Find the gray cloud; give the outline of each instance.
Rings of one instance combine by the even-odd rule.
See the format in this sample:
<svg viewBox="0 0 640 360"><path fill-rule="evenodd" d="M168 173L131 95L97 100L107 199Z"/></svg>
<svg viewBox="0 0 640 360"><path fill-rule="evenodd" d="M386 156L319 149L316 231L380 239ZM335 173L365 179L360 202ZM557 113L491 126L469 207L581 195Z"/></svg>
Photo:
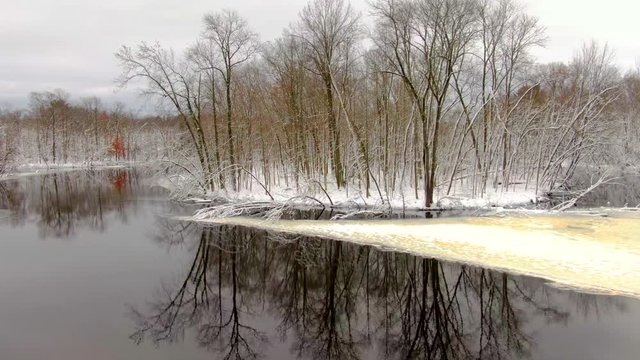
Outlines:
<svg viewBox="0 0 640 360"><path fill-rule="evenodd" d="M94 95L102 96L107 102L120 101L133 105L141 100L134 95L135 89L117 91L114 80L120 72L113 54L122 44L134 44L140 41L158 41L179 50L192 43L201 30L202 16L207 12L230 8L238 10L261 36L262 40L269 40L278 36L284 27L293 22L306 2L302 0L118 0L103 1L82 0L9 0L0 6L0 103L8 103L18 107L27 105L29 92L63 88L75 97ZM550 39L547 48L536 51L536 56L543 61L568 61L583 41L596 40L607 41L616 51L619 64L628 67L633 66L640 51L640 45L634 38L640 31L640 22L634 19L638 5L622 0L608 0L606 8L601 2L569 0L531 0L526 6L547 28ZM366 15L366 0L356 0L352 4Z"/></svg>

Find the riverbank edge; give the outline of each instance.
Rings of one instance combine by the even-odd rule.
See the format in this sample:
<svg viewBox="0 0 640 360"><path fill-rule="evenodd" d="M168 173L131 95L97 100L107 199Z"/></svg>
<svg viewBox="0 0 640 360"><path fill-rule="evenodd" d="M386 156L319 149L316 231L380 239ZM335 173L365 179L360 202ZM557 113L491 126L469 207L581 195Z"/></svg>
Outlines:
<svg viewBox="0 0 640 360"><path fill-rule="evenodd" d="M324 187L310 183L298 189L290 187L271 187L268 191L259 184L251 184L248 190L237 191L185 192L185 180L167 176L152 176L151 186L162 187L171 193L172 200L183 203L201 204L213 207L223 204L234 204L239 207L245 204L263 203L268 207L313 208L324 208L347 212L369 211L374 212L405 212L410 211L425 212L459 210L488 210L498 208L516 209L533 207L550 200L542 193L537 194L532 190L517 189L506 191L488 190L483 197L464 196L464 192L451 195L437 196L433 207L424 207L424 201L420 195L416 198L414 189L410 189L389 195L385 193L367 196L359 189L339 189L330 186ZM73 171L130 168L150 165L150 162L120 161L97 161L93 162L45 164L47 163L31 163L17 164L8 172L0 175L0 181L12 180L29 176L34 176Z"/></svg>
<svg viewBox="0 0 640 360"><path fill-rule="evenodd" d="M20 164L12 167L10 171L0 174L0 181L12 180L30 176L34 176L58 173L72 171L90 170L113 169L137 167L146 165L146 163L127 161L112 162L96 161L97 162L75 163L57 163L53 164L39 163L30 163Z"/></svg>

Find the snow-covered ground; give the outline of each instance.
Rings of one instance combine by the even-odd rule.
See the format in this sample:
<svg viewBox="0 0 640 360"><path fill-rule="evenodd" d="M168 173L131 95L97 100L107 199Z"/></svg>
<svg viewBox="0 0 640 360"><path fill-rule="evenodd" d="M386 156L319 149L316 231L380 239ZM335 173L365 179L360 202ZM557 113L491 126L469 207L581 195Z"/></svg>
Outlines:
<svg viewBox="0 0 640 360"><path fill-rule="evenodd" d="M398 191L393 194L387 194L382 190L382 197L376 189L371 189L368 198L362 189L338 189L335 185L329 184L325 187L314 182L310 182L299 189L291 187L276 187L272 186L267 193L259 184L252 184L251 188L236 192L228 191L216 191L203 195L195 195L191 193L184 197L187 201L196 202L209 202L214 200L237 203L260 202L273 202L279 204L302 202L303 203L314 203L321 202L325 207L354 209L371 209L375 210L392 209L417 210L425 209L423 193L419 192L417 199L413 189L405 188L403 192ZM434 209L471 209L501 207L509 208L520 207L528 207L539 202L546 200L543 196L539 196L534 191L520 186L507 191L489 189L482 197L473 197L470 191L458 190L452 195L443 195L435 194L435 204ZM172 191L182 187L180 180L163 178L156 180L158 184Z"/></svg>

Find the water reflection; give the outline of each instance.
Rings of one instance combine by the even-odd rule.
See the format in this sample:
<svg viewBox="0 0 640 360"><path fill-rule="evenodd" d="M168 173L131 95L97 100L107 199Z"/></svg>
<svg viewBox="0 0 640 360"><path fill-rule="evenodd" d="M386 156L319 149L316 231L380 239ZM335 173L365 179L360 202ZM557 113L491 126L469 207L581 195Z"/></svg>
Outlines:
<svg viewBox="0 0 640 360"><path fill-rule="evenodd" d="M640 206L640 174L636 171L618 169L612 171L609 175L612 179L609 183L600 185L580 199L577 206L590 207L606 206L609 207L633 207ZM572 180L570 184L571 188L579 192L590 187L597 179L596 175L589 173L579 172Z"/></svg>
<svg viewBox="0 0 640 360"><path fill-rule="evenodd" d="M239 227L203 228L191 223L165 222L157 240L169 246L183 245L190 246L194 255L182 280L172 286L164 285L149 304L131 311L137 328L131 337L138 343L146 340L159 344L181 341L186 335L195 338L199 345L226 358L256 358L268 353L269 348L287 348L272 358L346 359L375 358L489 359L528 357L535 349L535 338L529 322L542 319L548 324L566 324L574 315L597 316L604 312L625 310L621 299L564 293L546 286L541 281L397 253L383 251L354 244L303 237L290 237Z"/></svg>
<svg viewBox="0 0 640 360"><path fill-rule="evenodd" d="M56 237L65 238L74 234L77 229L84 228L101 231L106 229L109 216L114 214L121 222L126 222L130 212L138 210L136 206L128 204L142 190L136 171L123 169L95 171L73 171L28 177L0 182L0 209L8 210L9 214L8 221L14 226L21 226L33 222L37 223L41 237Z"/></svg>

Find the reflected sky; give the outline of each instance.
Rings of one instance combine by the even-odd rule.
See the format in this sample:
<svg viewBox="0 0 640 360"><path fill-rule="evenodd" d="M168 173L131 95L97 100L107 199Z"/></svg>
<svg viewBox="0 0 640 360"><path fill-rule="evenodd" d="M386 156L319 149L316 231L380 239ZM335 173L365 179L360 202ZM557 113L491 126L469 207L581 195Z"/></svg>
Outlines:
<svg viewBox="0 0 640 360"><path fill-rule="evenodd" d="M516 276L343 242L274 233L233 226L206 227L172 220L164 215L186 210L162 200L161 195L146 187L138 174L118 172L79 172L26 178L4 183L0 207L13 215L0 221L0 351L3 359L209 359L213 358L396 359L405 358L496 359L574 359L634 359L638 351L640 302L632 299L591 295L555 289L538 279ZM306 213L311 218L324 216Z"/></svg>

